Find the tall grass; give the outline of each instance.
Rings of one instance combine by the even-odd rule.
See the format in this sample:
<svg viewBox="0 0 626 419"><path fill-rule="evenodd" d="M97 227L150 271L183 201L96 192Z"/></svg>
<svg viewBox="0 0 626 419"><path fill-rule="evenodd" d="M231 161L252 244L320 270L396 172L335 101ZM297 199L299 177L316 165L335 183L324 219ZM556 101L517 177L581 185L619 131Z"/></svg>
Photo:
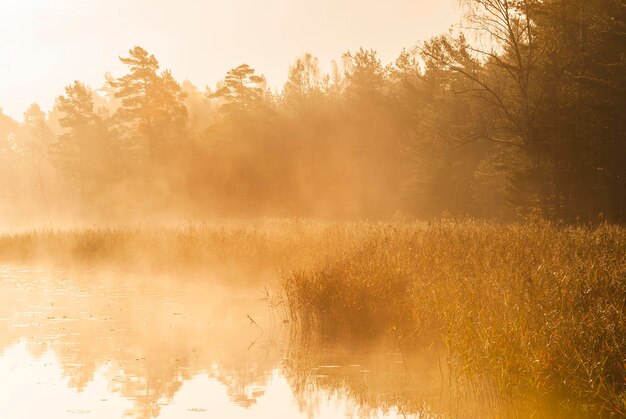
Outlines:
<svg viewBox="0 0 626 419"><path fill-rule="evenodd" d="M292 220L222 226L191 226L180 228L87 229L72 231L44 231L0 235L0 262L45 263L67 266L114 266L125 270L178 271L201 271L216 267L246 267L249 274L265 269L281 270L286 306L301 333L335 339L370 340L391 335L407 349L443 340L446 344L450 367L461 380L479 377L494 383L504 395L531 398L566 414L618 416L626 414L626 228L604 224L597 227L559 227L542 222L506 226L474 222L442 222L429 225L399 222L385 224L363 223L326 223Z"/></svg>
<svg viewBox="0 0 626 419"><path fill-rule="evenodd" d="M267 220L247 223L233 222L227 225L191 225L179 227L84 228L73 230L45 230L0 234L0 262L51 264L67 267L109 267L137 271L190 271L229 266L262 269L285 270L297 265L309 265L312 258L316 258L319 250L328 245L351 242L347 237L360 230L341 225L293 220Z"/></svg>
<svg viewBox="0 0 626 419"><path fill-rule="evenodd" d="M503 393L538 399L546 406L556 404L562 414L619 416L626 414L626 229L608 225L591 228L558 228L549 224L499 226L469 222L445 222L424 228L401 224L382 226L373 230L351 248L319 265L295 271L285 277L283 283L292 314L306 330L316 330L325 336L367 338L383 334L394 334L408 347L424 344L440 334L448 345L451 365L460 377L488 376Z"/></svg>

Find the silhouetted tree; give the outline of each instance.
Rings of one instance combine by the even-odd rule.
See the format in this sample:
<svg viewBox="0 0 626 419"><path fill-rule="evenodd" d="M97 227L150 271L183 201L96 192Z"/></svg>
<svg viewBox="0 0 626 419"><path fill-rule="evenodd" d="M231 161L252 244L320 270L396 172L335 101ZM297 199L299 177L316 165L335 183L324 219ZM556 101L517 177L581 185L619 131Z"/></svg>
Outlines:
<svg viewBox="0 0 626 419"><path fill-rule="evenodd" d="M109 187L118 174L119 167L115 164L115 156L119 151L116 146L116 139L108 129L100 116L95 113L92 91L79 81L75 81L72 85L66 86L66 95L58 97L56 105L60 114L59 121L62 131L56 143L52 144L51 149L53 160L58 169L79 188L82 199L91 199L94 194L101 193L103 188Z"/></svg>
<svg viewBox="0 0 626 419"><path fill-rule="evenodd" d="M324 75L314 55L304 54L289 68L282 92L269 91L265 78L245 63L229 71L215 90L200 90L187 81L181 86L169 71L160 71L156 58L138 46L119 60L129 68L119 79L107 74L101 97L77 82L67 87L47 119L36 104L27 110L23 125L0 115L0 174L16 179L13 189L37 187L44 198L55 176L48 163L51 154L62 184L80 185L81 197L99 196L125 212L184 211L204 217L207 213L385 218L399 212L427 218L444 214L508 220L533 214L560 221L626 220L626 142L624 55L626 9L617 2L594 0L461 0L465 7L464 29L471 35L439 35L415 48L402 51L393 64L383 66L375 51L362 48L342 55ZM131 208L129 193L140 203Z"/></svg>
<svg viewBox="0 0 626 419"><path fill-rule="evenodd" d="M117 79L110 81L114 97L121 100L121 105L117 110L113 117L116 123L121 124L123 133L128 140L128 146L134 150L146 150L149 158L152 162L168 156L172 149L184 136L186 120L186 109L183 103L185 95L168 70L158 74L159 64L155 57L140 47L135 47L129 51L129 57L120 57L120 61L129 67L129 73Z"/></svg>
<svg viewBox="0 0 626 419"><path fill-rule="evenodd" d="M223 82L223 86L213 93L211 97L223 99L224 103L222 107L224 112L232 112L241 111L249 109L260 101L264 95L266 82L264 77L255 74L255 70L246 64L242 64L228 72Z"/></svg>

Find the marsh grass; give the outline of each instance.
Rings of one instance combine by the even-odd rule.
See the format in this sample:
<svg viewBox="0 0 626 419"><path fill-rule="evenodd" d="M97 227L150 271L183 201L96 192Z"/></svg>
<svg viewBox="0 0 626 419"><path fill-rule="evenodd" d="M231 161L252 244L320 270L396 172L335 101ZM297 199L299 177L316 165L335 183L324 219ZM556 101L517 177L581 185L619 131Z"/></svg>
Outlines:
<svg viewBox="0 0 626 419"><path fill-rule="evenodd" d="M309 264L324 243L347 242L348 228L334 225L293 220L267 221L252 223L233 222L227 225L190 225L179 227L145 226L122 228L84 228L72 230L43 230L0 234L0 262L53 265L71 268L107 267L140 272L190 272L229 267L244 268L251 271L261 269L284 270L299 264Z"/></svg>
<svg viewBox="0 0 626 419"><path fill-rule="evenodd" d="M426 227L403 224L392 224L373 229L351 248L317 266L291 272L283 281L291 312L305 330L315 330L322 335L366 339L385 334L395 335L407 348L425 344L438 335L444 338L449 350L449 363L461 380L481 376L493 381L503 395L531 399L543 410L558 412L565 416L626 415L625 357L626 339L626 230L606 224L595 228L569 227L561 228L545 223L503 226L469 222L441 222Z"/></svg>
<svg viewBox="0 0 626 419"><path fill-rule="evenodd" d="M562 416L626 416L626 229L606 224L595 227L561 227L541 222L506 226L468 221L445 221L427 225L420 223L325 223L290 219L228 225L194 225L181 228L151 227L25 232L0 236L0 262L53 264L68 267L112 267L128 271L171 272L201 272L215 268L244 269L248 281L264 269L281 273L285 309L303 342L312 342L311 335L328 340L370 341L382 337L391 337L406 349L443 341L447 347L447 364L459 381L492 383L503 397L529 399L543 410L562 412Z"/></svg>

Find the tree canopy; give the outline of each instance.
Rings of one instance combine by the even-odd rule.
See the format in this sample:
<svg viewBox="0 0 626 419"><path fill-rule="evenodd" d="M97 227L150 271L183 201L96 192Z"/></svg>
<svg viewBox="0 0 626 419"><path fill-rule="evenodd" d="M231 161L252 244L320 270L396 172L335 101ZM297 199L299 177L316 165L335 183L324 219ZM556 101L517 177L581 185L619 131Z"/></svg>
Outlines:
<svg viewBox="0 0 626 419"><path fill-rule="evenodd" d="M161 70L156 57L138 46L120 59L128 70L117 78L108 74L105 86L95 91L77 81L68 86L47 118L37 105L29 107L21 124L0 113L0 153L2 177L21 179L10 194L31 182L40 184L34 189L97 212L127 214L146 212L173 211L193 217L213 215L250 215L385 218L399 214L423 219L448 215L510 220L536 216L566 222L626 221L625 64L625 7L616 1L550 0L466 0L463 33L441 35L402 51L394 63L384 65L375 51L363 48L343 54L325 75L313 54L300 56L287 71L287 81L282 91L269 91L265 78L246 63L230 69L214 89L200 90L187 81L180 84L169 70Z"/></svg>

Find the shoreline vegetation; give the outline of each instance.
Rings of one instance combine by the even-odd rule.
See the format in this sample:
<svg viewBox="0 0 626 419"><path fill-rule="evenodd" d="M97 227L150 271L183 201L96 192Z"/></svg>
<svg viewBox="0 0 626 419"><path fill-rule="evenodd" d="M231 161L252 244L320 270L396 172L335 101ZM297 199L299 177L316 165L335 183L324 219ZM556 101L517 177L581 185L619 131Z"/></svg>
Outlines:
<svg viewBox="0 0 626 419"><path fill-rule="evenodd" d="M237 272L279 271L283 305L299 335L315 336L334 341L365 341L392 336L405 351L426 346L435 341L444 341L447 348L446 366L460 379L487 378L503 394L526 397L556 406L556 410L569 417L619 416L626 414L625 350L626 346L626 228L605 223L594 227L563 227L542 221L505 225L474 221L445 220L428 224L399 221L384 223L327 223L299 220L278 220L245 224L188 226L179 228L153 227L35 231L0 235L0 263L46 264L68 268L107 267L156 273L208 271L212 269L242 269Z"/></svg>
<svg viewBox="0 0 626 419"><path fill-rule="evenodd" d="M626 54L626 0L456 0L450 3L449 30L438 32L446 2L348 2L330 7L307 1L298 6L258 6L280 20L280 27L246 7L175 3L176 14L163 13L163 5L115 10L128 24L116 25L79 7L54 7L53 19L45 19L45 7L7 8L8 15L25 13L46 22L55 37L30 29L28 37L6 35L8 50L27 54L29 60L9 66L9 83L30 97L32 75L50 83L52 78L40 77L51 65L86 77L97 63L80 56L71 57L64 38L71 37L100 55L120 59L100 81L69 78L53 103L30 103L19 120L0 111L0 268L7 264L7 282L38 267L47 280L75 271L90 284L104 285L107 277L137 290L122 303L137 304L136 296L164 285L178 288L246 288L279 328L291 349L266 366L267 375L284 360L285 371L301 370L290 389L302 391L301 405L315 404L316 394L306 394L320 365L329 390L354 395L355 402L421 417L442 417L448 413L430 405L420 414L423 371L450 377L452 390L436 388L441 396L467 396L478 410L474 414L456 404L451 417L626 418ZM426 366L421 370L405 360L377 360L380 373L348 375L329 349L336 345L353 354L375 342L385 342L404 358L423 351ZM215 317L220 328L228 326L210 300L199 295L196 304L205 310L192 320L173 314L191 327L175 352L184 354L208 334L203 319ZM245 300L220 301L220 307L238 306L237 319L256 333L260 327ZM415 12L436 26L405 27L393 17ZM90 329L80 327L73 336L88 351L100 344ZM303 53L284 66L284 84L276 85L283 54L294 48ZM267 29L272 36L291 37L279 52L259 34ZM143 30L139 41L149 43L150 51L136 44L136 21L159 35L152 40ZM176 26L196 23L211 30L208 37L195 30L180 31ZM159 311L168 300L153 295L144 305ZM160 317L138 327L146 335L160 328ZM167 373L179 378L184 357L166 357L177 362ZM396 367L408 373L392 383L385 374ZM218 81L212 76L222 57L229 63ZM148 397L153 386L151 363L147 374L126 377L146 377ZM122 346L141 335L120 331ZM5 305L7 326L15 329L10 304ZM196 86L183 73L198 82L205 75L216 83ZM89 24L92 18L100 22L82 34L79 23ZM364 24L373 27L365 38L356 28ZM347 38L330 36L336 23ZM93 292L119 301L104 287ZM144 352L161 350L152 338ZM166 390L178 389L184 382L176 378ZM83 311L75 316L83 323L92 322ZM320 35L307 36L301 22ZM145 319L131 313L120 321ZM91 39L98 34L109 40L104 44ZM121 42L128 42L128 51L117 50ZM0 99L21 102L20 95ZM364 19L368 7L375 20ZM156 402L141 407L159 409Z"/></svg>

